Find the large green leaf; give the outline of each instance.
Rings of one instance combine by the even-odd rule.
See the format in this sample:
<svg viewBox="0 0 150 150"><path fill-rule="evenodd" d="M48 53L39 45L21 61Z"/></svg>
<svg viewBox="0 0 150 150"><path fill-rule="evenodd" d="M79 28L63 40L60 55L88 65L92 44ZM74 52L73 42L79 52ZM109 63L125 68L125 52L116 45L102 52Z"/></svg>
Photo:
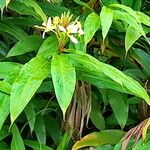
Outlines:
<svg viewBox="0 0 150 150"><path fill-rule="evenodd" d="M84 25L84 29L85 35L84 34L85 45L91 40L97 30L99 29L100 25L100 18L97 14L93 12L92 14L91 12L90 16L89 14L85 21Z"/></svg>
<svg viewBox="0 0 150 150"><path fill-rule="evenodd" d="M126 52L128 52L128 51L135 42L137 40L142 36L139 32L139 31L136 30L136 29L129 25L129 27L127 29L125 39L125 44Z"/></svg>
<svg viewBox="0 0 150 150"><path fill-rule="evenodd" d="M122 4L132 8L134 10L139 11L141 8L142 0L121 0Z"/></svg>
<svg viewBox="0 0 150 150"><path fill-rule="evenodd" d="M55 54L52 59L51 70L52 78L55 91L58 102L63 112L63 115L65 115L65 113L71 101L75 87L76 79L75 69L71 64L69 60L65 55L61 54L60 55Z"/></svg>
<svg viewBox="0 0 150 150"><path fill-rule="evenodd" d="M31 99L41 84L44 79L49 75L50 71L50 63L48 60L41 57L34 57L30 62L26 63L22 69L21 70L19 75L15 81L13 85L10 100L10 106L11 122L13 123L14 121L23 110Z"/></svg>
<svg viewBox="0 0 150 150"><path fill-rule="evenodd" d="M33 0L20 0L21 2L25 4L29 7L32 7L40 17L41 17L43 21L46 21L47 19L47 17L41 8L38 4L38 3Z"/></svg>
<svg viewBox="0 0 150 150"><path fill-rule="evenodd" d="M109 6L121 9L127 12L134 18L135 18L135 20L139 23L141 23L139 18L136 12L137 11L135 11L131 8L127 6L119 4L112 4Z"/></svg>
<svg viewBox="0 0 150 150"><path fill-rule="evenodd" d="M90 116L90 118L92 122L95 126L96 127L100 130L104 130L105 128L105 121L103 116L102 115L100 107L97 101L97 100L93 94L92 99L92 106Z"/></svg>
<svg viewBox="0 0 150 150"><path fill-rule="evenodd" d="M96 147L101 145L110 144L114 144L118 143L121 139L123 137L124 133L123 131L115 130L104 130L100 132L94 132L90 134L89 134L84 137L79 141L76 142L73 147L72 150L76 150L86 147L92 146Z"/></svg>
<svg viewBox="0 0 150 150"><path fill-rule="evenodd" d="M54 89L52 81L50 80L51 81L46 81L42 83L37 92L38 93L49 93L52 92L50 93L54 92Z"/></svg>
<svg viewBox="0 0 150 150"><path fill-rule="evenodd" d="M129 106L127 102L127 95L125 94L114 91L109 90L108 92L107 90L108 99L109 97L109 102L112 108L118 122L122 129L123 127L124 129L124 127L126 123L128 118L128 114Z"/></svg>
<svg viewBox="0 0 150 150"><path fill-rule="evenodd" d="M0 79L2 79L6 77L8 75L12 74L16 72L19 72L21 69L23 65L18 63L10 62L0 62Z"/></svg>
<svg viewBox="0 0 150 150"><path fill-rule="evenodd" d="M131 7L132 6L133 0L121 0L121 4Z"/></svg>
<svg viewBox="0 0 150 150"><path fill-rule="evenodd" d="M62 138L62 134L60 130L60 124L57 118L53 117L54 116L47 115L45 118L45 123L48 134L53 140L55 143L56 144L60 143L60 142Z"/></svg>
<svg viewBox="0 0 150 150"><path fill-rule="evenodd" d="M147 15L141 12L137 12L138 17L139 16L141 23L143 23L145 25L150 26L150 17Z"/></svg>
<svg viewBox="0 0 150 150"><path fill-rule="evenodd" d="M25 109L24 111L26 115L30 129L31 133L32 133L34 129L35 121L36 117L35 119L36 116L34 108L34 105L31 103L29 103Z"/></svg>
<svg viewBox="0 0 150 150"><path fill-rule="evenodd" d="M113 150L114 147L110 145L104 145L100 146L96 148L92 149L95 150Z"/></svg>
<svg viewBox="0 0 150 150"><path fill-rule="evenodd" d="M103 6L100 14L100 18L102 30L103 40L104 40L107 35L108 32L111 26L113 19L113 10L105 6Z"/></svg>
<svg viewBox="0 0 150 150"><path fill-rule="evenodd" d="M10 150L9 146L4 142L1 141L0 144L0 148L3 150Z"/></svg>
<svg viewBox="0 0 150 150"><path fill-rule="evenodd" d="M59 16L64 12L68 12L69 10L69 8L67 8L62 5L54 5L53 3L49 3L48 1L44 3L43 2L39 2L39 4L44 12L48 15L46 16Z"/></svg>
<svg viewBox="0 0 150 150"><path fill-rule="evenodd" d="M104 76L104 75L108 77L121 86L124 91L124 92L128 93L133 94L144 99L149 105L150 103L150 98L145 90L138 82L134 80L130 77L126 75L117 69L107 64L103 63L99 61L93 57L87 54L83 53L79 51L76 51L74 52L78 54L69 54L70 59L76 68L76 65L81 70L85 70L86 72L90 72L90 73L94 72L98 72ZM100 79L99 79L100 81L102 80Z"/></svg>
<svg viewBox="0 0 150 150"><path fill-rule="evenodd" d="M142 4L142 0L133 0L132 7L135 11L140 11Z"/></svg>
<svg viewBox="0 0 150 150"><path fill-rule="evenodd" d="M1 141L5 138L10 134L8 131L9 130L9 126L6 125L1 128L3 129L0 129L0 141Z"/></svg>
<svg viewBox="0 0 150 150"><path fill-rule="evenodd" d="M4 122L8 116L10 111L10 107L9 109L10 103L10 96L4 93L0 92L0 117L1 115L0 120L0 131L2 127L4 123Z"/></svg>
<svg viewBox="0 0 150 150"><path fill-rule="evenodd" d="M32 7L28 7L26 4L22 3L19 1L11 1L11 2L8 6L8 8L12 10L13 11L14 11L22 15L28 15L32 16L36 19L41 21L41 17L36 13ZM26 19L28 19L27 17Z"/></svg>
<svg viewBox="0 0 150 150"><path fill-rule="evenodd" d="M147 136L144 142L143 139L140 139L133 149L134 150L148 150L150 147L150 133L147 133Z"/></svg>
<svg viewBox="0 0 150 150"><path fill-rule="evenodd" d="M40 48L38 52L38 55L41 55L46 58L51 58L49 57L53 56L54 53L56 53L59 47L59 44L57 39L55 35L51 35L53 36L48 37L43 43Z"/></svg>
<svg viewBox="0 0 150 150"><path fill-rule="evenodd" d="M7 55L7 57L15 56L20 55L33 51L37 51L41 45L43 41L41 37L42 36L35 35L31 35L33 36L26 37L25 39L21 40L15 45L11 48Z"/></svg>
<svg viewBox="0 0 150 150"><path fill-rule="evenodd" d="M86 8L90 9L92 11L94 10L87 4L79 0L72 0L75 2L80 5L85 7Z"/></svg>
<svg viewBox="0 0 150 150"><path fill-rule="evenodd" d="M16 125L14 124L12 127L11 131L13 135L13 137L11 143L11 150L25 150L24 142L23 141L18 129Z"/></svg>
<svg viewBox="0 0 150 150"><path fill-rule="evenodd" d="M138 49L132 49L131 54L134 59L140 63L150 77L150 64L149 66L150 62L150 55L143 51L144 50Z"/></svg>
<svg viewBox="0 0 150 150"><path fill-rule="evenodd" d="M44 120L42 115L38 115L36 118L35 123L34 130L38 140L40 144L41 144L45 145L46 143L46 129Z"/></svg>
<svg viewBox="0 0 150 150"><path fill-rule="evenodd" d="M140 23L138 23L136 19L131 16L128 12L125 12L117 10L113 10L114 18L115 19L123 21L127 23L134 28L141 34L145 37L145 33Z"/></svg>
<svg viewBox="0 0 150 150"><path fill-rule="evenodd" d="M5 81L0 81L0 91L4 92L5 93L10 94L12 86L10 86L12 85Z"/></svg>
<svg viewBox="0 0 150 150"><path fill-rule="evenodd" d="M5 32L15 37L16 39L21 40L26 37L27 37L26 31L25 33L20 27L19 27L12 23L9 24L4 22L0 22L0 32Z"/></svg>
<svg viewBox="0 0 150 150"><path fill-rule="evenodd" d="M72 130L68 130L63 136L63 137L56 150L66 150L68 148L69 142L72 136L73 132Z"/></svg>
<svg viewBox="0 0 150 150"><path fill-rule="evenodd" d="M99 71L101 70L97 71L92 71L94 72L88 71L83 71L82 67L80 67L76 65L75 64L76 68L77 78L78 80L82 80L92 84L93 85L94 85L101 89L111 89L116 90L122 92L126 92L126 90L119 84L115 82L107 76L102 72Z"/></svg>
<svg viewBox="0 0 150 150"><path fill-rule="evenodd" d="M30 140L26 140L24 141L25 145L26 145L34 150L53 150L53 149L45 145L38 143L40 142Z"/></svg>

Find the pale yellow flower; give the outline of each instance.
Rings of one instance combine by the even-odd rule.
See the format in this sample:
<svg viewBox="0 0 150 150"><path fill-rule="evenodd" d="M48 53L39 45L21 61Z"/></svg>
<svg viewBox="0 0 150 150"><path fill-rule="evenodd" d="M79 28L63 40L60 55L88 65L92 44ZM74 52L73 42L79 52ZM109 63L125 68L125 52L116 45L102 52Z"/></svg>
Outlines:
<svg viewBox="0 0 150 150"><path fill-rule="evenodd" d="M50 31L54 32L59 40L59 41L64 39L60 39L61 37L61 32L64 32L66 35L66 39L65 39L67 42L67 36L73 43L77 44L78 42L77 38L73 35L75 34L79 36L83 35L84 34L84 30L83 32L81 24L78 20L79 17L74 21L71 22L72 18L72 15L70 15L70 12L65 13L67 12L63 13L59 18L58 16L51 18L50 16L46 22L45 20L42 24L42 27L35 26L37 27L43 30L44 30L43 35L43 37L45 37L45 33Z"/></svg>
<svg viewBox="0 0 150 150"><path fill-rule="evenodd" d="M56 29L56 25L55 27L52 23L52 20L50 16L48 19L48 20L43 22L41 27L37 26L34 26L45 31L43 33L42 35L43 39L45 36L46 31L47 32L54 31L52 30Z"/></svg>

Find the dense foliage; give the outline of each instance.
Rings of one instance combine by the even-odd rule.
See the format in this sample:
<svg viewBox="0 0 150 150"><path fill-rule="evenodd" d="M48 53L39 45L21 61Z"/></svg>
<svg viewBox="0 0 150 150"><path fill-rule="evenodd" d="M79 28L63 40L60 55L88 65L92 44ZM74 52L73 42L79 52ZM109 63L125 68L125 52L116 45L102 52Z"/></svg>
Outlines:
<svg viewBox="0 0 150 150"><path fill-rule="evenodd" d="M75 0L0 0L1 17L0 22L0 126L0 150L50 150L54 149L61 150L76 150L80 149L101 150L146 150L150 149L150 136L148 128L150 124L149 114L150 96L149 98L150 86L149 80L150 76L150 16L150 3L146 0Z"/></svg>

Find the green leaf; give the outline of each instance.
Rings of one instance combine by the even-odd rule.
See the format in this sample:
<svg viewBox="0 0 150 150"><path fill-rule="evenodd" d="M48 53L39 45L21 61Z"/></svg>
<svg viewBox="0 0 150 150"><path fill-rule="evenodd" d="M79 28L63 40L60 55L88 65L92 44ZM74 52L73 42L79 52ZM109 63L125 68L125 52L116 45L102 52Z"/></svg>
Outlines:
<svg viewBox="0 0 150 150"><path fill-rule="evenodd" d="M11 150L25 150L25 148L22 138L16 125L14 124L12 127L11 131L13 135L13 137L11 143Z"/></svg>
<svg viewBox="0 0 150 150"><path fill-rule="evenodd" d="M97 101L97 100L93 94L92 99L92 106L90 116L90 118L92 122L95 126L96 127L100 130L104 130L105 128L105 121L103 115L102 117L101 109Z"/></svg>
<svg viewBox="0 0 150 150"><path fill-rule="evenodd" d="M143 23L145 25L149 26L150 28L150 17L147 15L141 12L136 12L139 17L139 18L142 24Z"/></svg>
<svg viewBox="0 0 150 150"><path fill-rule="evenodd" d="M46 58L49 58L55 54L53 53L56 53L59 47L59 44L57 39L55 35L51 35L53 36L48 37L43 43L40 48L38 52L38 55L41 55Z"/></svg>
<svg viewBox="0 0 150 150"><path fill-rule="evenodd" d="M49 3L48 1L44 3L43 2L39 2L39 4L44 12L48 15L46 16L60 16L62 13L70 11L69 8L67 8L62 5L54 5L53 3Z"/></svg>
<svg viewBox="0 0 150 150"><path fill-rule="evenodd" d="M125 94L114 91L109 91L111 90L107 91L108 99L109 97L109 102L112 108L118 122L122 129L123 129L126 124L128 118L128 114L129 106L127 102L127 95Z"/></svg>
<svg viewBox="0 0 150 150"><path fill-rule="evenodd" d="M60 106L63 112L63 115L65 115L65 113L72 99L73 93L75 88L76 78L75 68L72 66L69 60L65 55L61 54L59 55L55 54L52 59L51 67L51 71L53 83L57 99Z"/></svg>
<svg viewBox="0 0 150 150"><path fill-rule="evenodd" d="M38 4L36 4L38 3L33 0L20 0L20 1L28 6L33 8L36 12L42 19L44 21L48 20L47 19L47 17L41 8Z"/></svg>
<svg viewBox="0 0 150 150"><path fill-rule="evenodd" d="M1 141L9 135L8 131L9 133L8 129L9 131L9 127L5 125L5 126L2 127L2 129L0 129L0 141Z"/></svg>
<svg viewBox="0 0 150 150"><path fill-rule="evenodd" d="M10 94L12 86L12 85L5 81L0 81L0 91L4 92L5 93Z"/></svg>
<svg viewBox="0 0 150 150"><path fill-rule="evenodd" d="M115 82L107 76L102 72L98 71L83 71L83 68L81 67L78 68L75 64L76 68L77 78L78 80L82 80L87 82L91 84L96 86L101 89L111 89L116 90L122 92L126 92L124 88L119 84Z"/></svg>
<svg viewBox="0 0 150 150"><path fill-rule="evenodd" d="M30 140L24 140L25 145L26 145L34 150L53 150L53 149L45 145L41 144L38 142Z"/></svg>
<svg viewBox="0 0 150 150"><path fill-rule="evenodd" d="M87 4L79 0L73 0L73 1L82 6L84 6L84 7L89 9L89 10L93 11L93 9Z"/></svg>
<svg viewBox="0 0 150 150"><path fill-rule="evenodd" d="M87 45L87 44L92 38L97 30L99 29L100 25L100 18L97 14L93 12L92 14L91 12L90 16L89 14L85 21L84 26L84 30L85 34L84 35L85 45Z"/></svg>
<svg viewBox="0 0 150 150"><path fill-rule="evenodd" d="M8 6L9 9L18 13L22 15L28 15L32 16L36 19L41 21L41 17L36 13L32 7L28 7L26 4L22 3L19 1L11 1L11 2ZM28 19L27 17L26 19Z"/></svg>
<svg viewBox="0 0 150 150"><path fill-rule="evenodd" d="M66 150L68 147L69 142L72 136L73 132L74 131L70 130L66 132L63 136L63 137L56 150Z"/></svg>
<svg viewBox="0 0 150 150"><path fill-rule="evenodd" d="M51 116L47 115L45 118L45 122L47 131L51 138L52 138L56 145L59 143L60 143L60 142L62 138L62 134L60 128L60 124L57 118L55 118ZM48 120L50 121L47 121Z"/></svg>
<svg viewBox="0 0 150 150"><path fill-rule="evenodd" d="M13 123L26 106L41 84L44 79L49 76L50 70L50 63L48 60L41 57L35 57L30 61L24 65L24 66L21 70L19 75L15 81L13 85L10 100L10 106L11 122Z"/></svg>
<svg viewBox="0 0 150 150"><path fill-rule="evenodd" d="M19 72L21 69L23 65L18 63L10 62L0 62L0 79L7 78L5 77L11 73L12 75L13 71L15 74L15 72Z"/></svg>
<svg viewBox="0 0 150 150"><path fill-rule="evenodd" d="M26 31L25 33L20 27L19 27L12 23L8 24L7 22L7 24L3 22L0 22L0 32L5 32L15 37L16 39L21 40L26 37L27 37Z"/></svg>
<svg viewBox="0 0 150 150"><path fill-rule="evenodd" d="M0 148L3 150L10 150L9 146L4 142L1 141L0 144Z"/></svg>
<svg viewBox="0 0 150 150"><path fill-rule="evenodd" d="M133 2L133 0L121 0L121 4L125 5L129 7L131 7Z"/></svg>
<svg viewBox="0 0 150 150"><path fill-rule="evenodd" d="M97 72L98 74L98 71L100 75L104 76L104 75L120 85L124 91L124 92L128 93L133 94L144 99L149 105L150 103L150 98L144 88L136 81L131 78L112 66L109 65L101 62L96 59L93 57L87 54L83 53L79 51L76 51L74 52L78 54L68 54L69 57L75 67L80 67L80 70L84 70L87 72L93 73ZM99 80L101 81L100 77ZM95 77L96 79L96 74Z"/></svg>
<svg viewBox="0 0 150 150"><path fill-rule="evenodd" d="M16 45L12 47L10 51L8 53L6 57L8 57L20 55L33 51L37 51L41 45L43 41L41 37L41 36L36 35L32 35L32 36L27 37L19 41Z"/></svg>
<svg viewBox="0 0 150 150"><path fill-rule="evenodd" d="M35 117L36 115L33 104L31 103L29 103L25 109L24 111L26 115L30 129L31 133L32 133L34 129L35 121L36 118Z"/></svg>
<svg viewBox="0 0 150 150"><path fill-rule="evenodd" d="M142 36L139 32L139 31L136 30L136 29L129 25L129 27L127 29L125 38L125 42L126 54L128 51L135 42Z"/></svg>
<svg viewBox="0 0 150 150"><path fill-rule="evenodd" d="M105 145L92 149L95 150L114 150L114 147L110 145Z"/></svg>
<svg viewBox="0 0 150 150"><path fill-rule="evenodd" d="M136 19L131 16L128 12L125 12L117 10L113 10L114 18L114 19L124 21L125 22L134 28L141 34L145 37L146 37L145 34L145 33L141 25L141 24L138 23Z"/></svg>
<svg viewBox="0 0 150 150"><path fill-rule="evenodd" d="M72 150L76 150L86 147L92 146L96 147L101 145L110 144L115 144L119 142L123 136L124 134L124 132L119 130L104 130L100 132L94 132L90 134L89 134L84 137L79 141L76 142L73 147Z"/></svg>
<svg viewBox="0 0 150 150"><path fill-rule="evenodd" d="M150 64L149 66L150 62L150 55L145 52L144 51L140 49L136 49L134 48L131 52L131 56L138 62L140 63L150 77Z"/></svg>
<svg viewBox="0 0 150 150"><path fill-rule="evenodd" d="M105 6L103 6L100 14L100 20L102 28L103 41L104 41L107 35L112 23L113 19L113 13L112 9L109 8Z"/></svg>
<svg viewBox="0 0 150 150"><path fill-rule="evenodd" d="M148 133L145 141L142 140L144 139L140 139L133 149L134 150L148 150L150 146L150 133Z"/></svg>
<svg viewBox="0 0 150 150"><path fill-rule="evenodd" d="M0 120L0 131L2 127L4 123L4 122L8 116L10 111L10 107L9 109L10 105L10 99L9 95L8 95L4 93L0 92L0 117L1 115Z"/></svg>
<svg viewBox="0 0 150 150"><path fill-rule="evenodd" d="M113 7L121 9L127 12L140 24L141 23L137 14L136 15L136 11L135 11L131 8L127 6L119 4L111 4L110 7Z"/></svg>
<svg viewBox="0 0 150 150"><path fill-rule="evenodd" d="M46 143L46 129L44 120L42 115L38 115L36 118L34 129L35 133L40 144L41 144L45 145Z"/></svg>
<svg viewBox="0 0 150 150"><path fill-rule="evenodd" d="M102 0L102 3L107 6L108 5L109 7L109 5L114 3L118 3L118 1L116 0Z"/></svg>
<svg viewBox="0 0 150 150"><path fill-rule="evenodd" d="M133 0L132 7L134 10L139 11L140 11L142 4L142 0Z"/></svg>
<svg viewBox="0 0 150 150"><path fill-rule="evenodd" d="M42 83L37 92L38 93L51 93L49 92L53 93L54 91L54 89L52 81L46 81Z"/></svg>

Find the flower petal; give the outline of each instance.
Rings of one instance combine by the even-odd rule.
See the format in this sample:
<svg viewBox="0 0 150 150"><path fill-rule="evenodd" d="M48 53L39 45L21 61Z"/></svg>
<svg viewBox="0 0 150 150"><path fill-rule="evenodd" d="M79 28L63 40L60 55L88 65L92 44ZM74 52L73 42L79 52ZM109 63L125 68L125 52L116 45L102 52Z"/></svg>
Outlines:
<svg viewBox="0 0 150 150"><path fill-rule="evenodd" d="M66 32L66 29L62 26L58 26L60 31L65 32Z"/></svg>
<svg viewBox="0 0 150 150"><path fill-rule="evenodd" d="M47 28L51 28L52 24L51 17L49 17L47 21L47 25L46 26Z"/></svg>
<svg viewBox="0 0 150 150"><path fill-rule="evenodd" d="M70 35L68 36L73 43L78 44L78 40L72 35Z"/></svg>
<svg viewBox="0 0 150 150"><path fill-rule="evenodd" d="M42 24L42 26L45 26L46 28L47 22L48 21L44 21Z"/></svg>
<svg viewBox="0 0 150 150"><path fill-rule="evenodd" d="M70 33L77 33L78 31L78 26L73 24L71 24L67 27L67 31Z"/></svg>

